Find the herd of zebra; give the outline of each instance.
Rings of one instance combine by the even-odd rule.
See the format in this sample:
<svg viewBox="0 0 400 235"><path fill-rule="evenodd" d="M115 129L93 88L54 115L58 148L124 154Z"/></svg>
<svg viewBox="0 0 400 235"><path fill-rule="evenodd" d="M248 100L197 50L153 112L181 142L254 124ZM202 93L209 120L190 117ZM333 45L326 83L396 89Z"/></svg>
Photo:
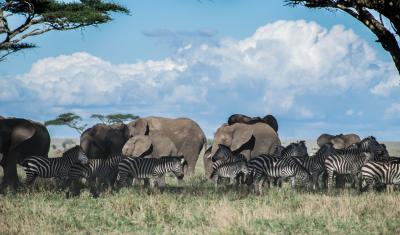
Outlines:
<svg viewBox="0 0 400 235"><path fill-rule="evenodd" d="M256 194L262 194L263 186L272 184L281 185L283 180L289 179L293 188L303 188L307 190L318 190L325 189L329 191L333 188L334 184L338 187L348 182L360 191L364 191L371 187L381 189L387 185L395 185L400 184L400 161L396 158L390 156L384 144L380 144L374 137L370 136L342 150L337 150L329 143L324 145L312 156L308 155L305 141L294 142L285 147L281 146L277 147L274 153L269 155L265 154L253 157L249 160L239 153L234 153L226 146L220 144L216 153L212 156L213 166L213 171L210 178L217 186L221 178L230 178L230 184L243 185L247 186L250 191ZM26 172L26 184L31 185L37 177L49 178L54 177L58 179L60 189L67 191L67 196L78 196L81 188L80 179L85 177L93 196L97 197L102 190L108 189L117 190L122 187L130 185L137 179L143 179L154 187L163 188L165 183L164 176L167 172L172 172L179 181L184 177L184 169L186 162L183 156L152 158L138 157L114 156L107 159L88 159L78 144L64 153L62 157L56 158L49 158L36 156L28 158L22 162Z"/></svg>

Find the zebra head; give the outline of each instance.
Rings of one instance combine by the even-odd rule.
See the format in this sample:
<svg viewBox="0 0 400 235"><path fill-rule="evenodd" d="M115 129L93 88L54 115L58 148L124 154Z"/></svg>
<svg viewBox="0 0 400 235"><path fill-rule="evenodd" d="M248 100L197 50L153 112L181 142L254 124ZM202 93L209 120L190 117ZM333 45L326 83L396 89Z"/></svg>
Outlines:
<svg viewBox="0 0 400 235"><path fill-rule="evenodd" d="M243 161L240 161L239 164L240 170L243 174L248 175L250 173L249 169L247 165L247 162Z"/></svg>
<svg viewBox="0 0 400 235"><path fill-rule="evenodd" d="M374 155L381 155L384 151L384 149L382 145L377 141L375 137L371 136L365 138L358 143L358 145L361 151L366 152L372 153Z"/></svg>
<svg viewBox="0 0 400 235"><path fill-rule="evenodd" d="M306 144L305 146L305 141L302 141L298 142L289 144L286 148L284 148L282 152L282 156L287 157L294 157L292 156L303 157L308 156L307 149Z"/></svg>
<svg viewBox="0 0 400 235"><path fill-rule="evenodd" d="M382 149L381 155L380 153L378 156L378 158L382 159L380 160L385 160L385 161L389 160L390 156L385 144L380 144Z"/></svg>
<svg viewBox="0 0 400 235"><path fill-rule="evenodd" d="M88 158L81 148L80 149L78 155L78 161L82 164L87 164L88 162Z"/></svg>
<svg viewBox="0 0 400 235"><path fill-rule="evenodd" d="M215 153L211 158L213 162L215 162L219 160L227 160L233 156L233 154L229 147L225 146L227 145L219 144L218 147L219 147L217 151Z"/></svg>
<svg viewBox="0 0 400 235"><path fill-rule="evenodd" d="M174 163L173 168L172 166L172 171L175 176L179 179L183 179L184 175L184 168L187 163L183 156L178 156L180 157L174 157L173 161Z"/></svg>

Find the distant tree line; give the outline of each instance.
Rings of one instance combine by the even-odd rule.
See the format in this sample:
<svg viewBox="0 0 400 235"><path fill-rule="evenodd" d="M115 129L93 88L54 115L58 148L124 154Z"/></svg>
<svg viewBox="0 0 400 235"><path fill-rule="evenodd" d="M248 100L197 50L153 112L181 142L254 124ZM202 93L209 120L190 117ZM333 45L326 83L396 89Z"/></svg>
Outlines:
<svg viewBox="0 0 400 235"><path fill-rule="evenodd" d="M82 118L78 115L72 112L67 112L69 113L64 113L59 115L54 119L46 121L44 124L47 126L55 125L56 126L60 126L64 125L69 127L75 130L80 134L85 130L88 125L89 124L82 124ZM108 125L123 123L129 121L135 120L135 119L139 118L139 116L131 114L123 114L117 113L119 114L111 114L107 115L97 114L93 114L89 117L98 120L102 123Z"/></svg>

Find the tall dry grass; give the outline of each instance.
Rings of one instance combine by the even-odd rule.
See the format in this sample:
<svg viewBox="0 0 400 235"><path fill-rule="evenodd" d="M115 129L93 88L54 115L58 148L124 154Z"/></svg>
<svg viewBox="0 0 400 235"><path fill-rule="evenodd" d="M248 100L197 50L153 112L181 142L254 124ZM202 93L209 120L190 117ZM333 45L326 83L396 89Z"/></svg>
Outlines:
<svg viewBox="0 0 400 235"><path fill-rule="evenodd" d="M361 195L349 188L335 194L295 192L286 185L282 188L274 188L267 190L263 196L250 195L244 190L240 190L227 186L223 186L216 190L213 185L203 177L202 161L199 161L195 176L186 180L185 186L179 186L171 176L167 180L168 186L164 193L151 192L139 187L122 189L119 193L106 193L94 200L86 189L78 198L66 199L64 194L55 191L52 180L39 180L31 191L23 190L16 193L10 192L0 196L0 234L82 234L86 233L115 234L123 233L128 234L400 234L400 192L384 193L367 192ZM19 175L24 173L19 168Z"/></svg>

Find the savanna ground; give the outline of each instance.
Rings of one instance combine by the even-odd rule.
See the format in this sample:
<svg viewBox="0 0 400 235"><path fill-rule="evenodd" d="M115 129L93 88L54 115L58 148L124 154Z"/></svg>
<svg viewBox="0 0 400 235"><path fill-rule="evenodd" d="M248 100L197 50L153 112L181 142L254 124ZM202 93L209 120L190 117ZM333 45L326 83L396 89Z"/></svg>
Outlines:
<svg viewBox="0 0 400 235"><path fill-rule="evenodd" d="M64 194L53 191L53 183L45 180L38 180L35 189L31 192L8 193L0 196L0 234L12 234L87 233L91 234L104 233L153 234L342 234L400 234L400 192L384 193L369 192L361 195L352 190L344 190L329 196L322 193L293 192L286 184L283 188L274 188L267 190L263 196L248 195L243 191L237 191L227 186L215 190L213 185L204 178L202 160L199 159L195 176L186 180L185 186L179 186L171 176L167 180L169 187L162 193L152 192L136 187L123 189L116 194L106 193L94 200L86 189L78 198L66 199ZM400 146L396 143L387 143L390 154L400 156ZM21 169L19 173L23 177Z"/></svg>

